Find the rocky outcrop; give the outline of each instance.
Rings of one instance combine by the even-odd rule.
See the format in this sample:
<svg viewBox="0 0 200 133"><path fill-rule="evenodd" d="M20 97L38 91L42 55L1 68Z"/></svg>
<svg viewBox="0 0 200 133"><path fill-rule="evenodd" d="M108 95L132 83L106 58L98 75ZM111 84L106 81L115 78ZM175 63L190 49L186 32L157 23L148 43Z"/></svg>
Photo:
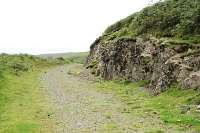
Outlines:
<svg viewBox="0 0 200 133"><path fill-rule="evenodd" d="M148 86L154 94L158 94L163 91L164 91L170 86L174 84L179 85L183 88L189 88L200 89L200 47L197 45L190 45L186 43L174 43L154 38L145 39L139 38L134 39L130 38L122 38L114 41L110 41L106 42L102 36L95 41L91 46L90 54L87 60L87 68L91 68L93 73L94 74L103 78L107 80L116 79L122 79L134 81L147 80L150 82Z"/></svg>

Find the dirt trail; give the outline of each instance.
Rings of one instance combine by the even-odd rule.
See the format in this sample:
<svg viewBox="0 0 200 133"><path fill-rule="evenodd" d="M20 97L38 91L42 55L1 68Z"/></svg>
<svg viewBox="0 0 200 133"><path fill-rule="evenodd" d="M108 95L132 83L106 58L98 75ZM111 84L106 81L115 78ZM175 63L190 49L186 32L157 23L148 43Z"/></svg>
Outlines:
<svg viewBox="0 0 200 133"><path fill-rule="evenodd" d="M150 128L154 129L153 126L160 127L163 125L161 121L153 118L153 120L149 119L149 121L143 120L142 118L138 118L129 113L125 113L122 111L126 106L116 98L113 94L100 92L95 89L95 86L92 82L73 75L70 75L69 72L71 68L76 67L75 63L74 65L61 66L54 68L43 74L42 79L45 88L53 107L54 107L49 115L49 117L56 120L55 132L58 133L143 133ZM144 123L142 127L133 126L140 122ZM173 130L169 127L162 127L170 132ZM177 131L172 131L174 133Z"/></svg>

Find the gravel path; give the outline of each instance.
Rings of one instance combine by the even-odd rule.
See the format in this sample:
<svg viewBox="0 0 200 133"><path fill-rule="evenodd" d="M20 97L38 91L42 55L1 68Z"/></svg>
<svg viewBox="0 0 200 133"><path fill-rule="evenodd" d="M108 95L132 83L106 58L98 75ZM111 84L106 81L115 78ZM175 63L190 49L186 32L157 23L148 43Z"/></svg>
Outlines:
<svg viewBox="0 0 200 133"><path fill-rule="evenodd" d="M68 72L72 66L61 66L51 70L45 74L42 77L50 99L54 106L53 115L55 115L57 119L57 126L56 133L72 133L91 132L89 133L100 132L98 133L109 131L110 130L118 132L126 129L126 127L120 129L116 127L119 122L125 123L129 118L128 114L125 119L125 117L121 117L119 110L121 106L120 102L116 99L110 94L104 94L94 90L94 86L91 82L72 75L69 75ZM127 132L131 132L129 130L127 127ZM115 116L114 119L110 117Z"/></svg>
<svg viewBox="0 0 200 133"><path fill-rule="evenodd" d="M69 74L70 69L77 66L75 65L68 65L66 66L59 66L55 68L51 69L47 72L43 74L42 79L43 83L49 98L50 103L51 103L53 108L50 112L49 117L56 120L56 126L55 133L144 133L144 130L147 130L154 125L154 126L158 127L163 126L159 119L151 118L147 121L141 118L133 117L133 115L129 113L124 113L123 109L126 106L110 93L103 93L96 90L94 83L85 79ZM144 123L142 127L136 127L137 123Z"/></svg>

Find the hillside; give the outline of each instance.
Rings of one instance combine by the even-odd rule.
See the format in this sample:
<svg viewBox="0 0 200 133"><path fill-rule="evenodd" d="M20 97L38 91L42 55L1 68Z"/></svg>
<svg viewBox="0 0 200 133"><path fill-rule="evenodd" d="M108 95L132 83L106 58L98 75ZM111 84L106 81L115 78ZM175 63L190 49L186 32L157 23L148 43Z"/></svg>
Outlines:
<svg viewBox="0 0 200 133"><path fill-rule="evenodd" d="M142 10L142 11L135 13L124 19L108 27L104 33L105 40L111 40L118 39L122 37L128 37L145 36L149 36L149 35L160 38L163 37L167 37L180 38L184 40L189 40L194 43L199 43L200 41L199 36L200 38L200 1L198 0L164 0L163 2L159 2L152 6L147 7Z"/></svg>
<svg viewBox="0 0 200 133"><path fill-rule="evenodd" d="M149 82L148 88L155 94L162 92L172 85L178 85L182 88L192 88L196 89L200 88L199 80L200 78L200 67L199 63L200 57L200 18L200 0L165 0L165 1L156 3L155 5L144 8L143 10L128 17L107 28L103 35L96 40L91 46L90 54L87 61L88 68L92 68L92 73L107 79L124 79L134 81L139 81L144 80Z"/></svg>
<svg viewBox="0 0 200 133"><path fill-rule="evenodd" d="M111 90L115 90L128 105L136 106L138 102L136 99L138 93L147 92L152 96L146 101L146 96L142 95L139 96L141 103L137 109L133 108L132 110L141 112L140 107L152 109L158 111L159 117L166 123L182 126L186 129L194 126L199 130L199 112L190 108L194 107L198 108L200 103L200 32L200 0L165 0L145 8L139 12L133 14L126 18L121 20L107 28L103 34L103 35L96 39L90 48L90 53L87 59L87 67L93 75L100 77L106 80L111 80L111 84L105 85L106 88L110 87ZM132 88L126 88L124 84L137 84L143 82L143 86L136 92L132 92ZM121 82L124 82L123 86L117 87L115 83ZM129 98L133 99L130 103ZM191 95L189 99L187 95ZM155 101L152 99L158 99ZM144 115L147 112L143 112Z"/></svg>

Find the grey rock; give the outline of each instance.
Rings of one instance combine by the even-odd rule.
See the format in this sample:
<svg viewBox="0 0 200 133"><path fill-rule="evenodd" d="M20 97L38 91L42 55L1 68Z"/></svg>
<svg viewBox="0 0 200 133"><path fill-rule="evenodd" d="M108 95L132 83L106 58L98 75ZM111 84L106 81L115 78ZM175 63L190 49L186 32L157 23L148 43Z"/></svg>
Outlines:
<svg viewBox="0 0 200 133"><path fill-rule="evenodd" d="M198 72L192 72L188 75L190 76L184 80L183 79L182 86L185 88L190 88L199 89L200 87L200 71L196 71Z"/></svg>
<svg viewBox="0 0 200 133"><path fill-rule="evenodd" d="M182 88L189 88L200 89L200 50L194 46L183 45L183 44L178 45L178 44L170 46L166 45L166 42L155 38L145 39L139 38L135 39L127 38L123 38L116 41L111 41L108 43L103 40L103 37L99 37L91 46L90 54L87 59L87 66L93 62L97 62L95 68L96 75L97 75L107 80L118 79L122 79L134 81L146 80L150 80L150 83L148 87L154 94L158 94L170 87L170 85L176 83L180 84Z"/></svg>

